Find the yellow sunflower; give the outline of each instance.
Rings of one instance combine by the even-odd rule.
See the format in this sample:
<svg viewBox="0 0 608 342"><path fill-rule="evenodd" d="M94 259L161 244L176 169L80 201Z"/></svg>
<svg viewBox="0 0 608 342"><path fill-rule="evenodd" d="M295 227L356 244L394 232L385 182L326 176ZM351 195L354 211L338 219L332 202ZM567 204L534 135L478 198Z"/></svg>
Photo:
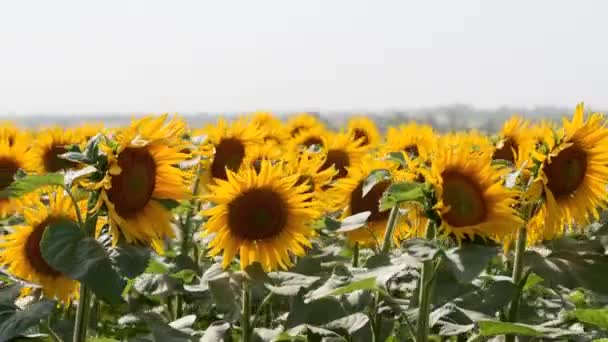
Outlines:
<svg viewBox="0 0 608 342"><path fill-rule="evenodd" d="M37 172L43 174L64 171L70 169L77 168L78 164L61 158L58 156L67 152L70 145L80 145L85 141L76 129L67 129L59 127L45 128L37 134L32 149L32 156L37 163Z"/></svg>
<svg viewBox="0 0 608 342"><path fill-rule="evenodd" d="M214 234L209 244L210 254L214 256L223 252L223 268L228 267L238 252L241 270L255 262L259 262L265 271L271 271L279 269L286 269L292 265L290 253L302 257L305 253L304 248L310 246L309 237L314 233L309 223L319 215L313 208L314 204L311 200L312 194L306 184L296 185L300 174L285 175L282 164L273 165L265 159L261 165L260 173L250 169L245 169L238 173L228 172L227 182L219 179L215 185L210 185L212 193L203 197L216 205L212 208L204 210L201 214L210 217L204 227L206 235Z"/></svg>
<svg viewBox="0 0 608 342"><path fill-rule="evenodd" d="M23 211L25 221L23 225L15 226L12 233L0 237L0 265L6 267L11 274L26 281L42 286L43 295L52 299L57 299L65 303L69 302L71 298L77 294L78 283L65 275L48 264L42 256L40 242L44 232L50 225L65 220L77 222L76 212L70 198L61 191L50 195L48 207L39 202Z"/></svg>
<svg viewBox="0 0 608 342"><path fill-rule="evenodd" d="M283 144L288 141L290 137L288 133L283 126L282 122L270 112L259 111L252 114L251 120L252 124L263 128L265 132L264 139L263 137L264 142L268 144L273 144L282 147Z"/></svg>
<svg viewBox="0 0 608 342"><path fill-rule="evenodd" d="M101 123L88 123L79 126L75 128L76 134L76 135L81 137L83 142L87 142L93 137L99 133L103 133L104 129L104 125Z"/></svg>
<svg viewBox="0 0 608 342"><path fill-rule="evenodd" d="M431 126L427 125L421 125L414 122L397 127L388 127L387 134L386 143L383 148L384 154L395 152L401 152L408 161L418 164L428 162L436 146L436 142L437 138Z"/></svg>
<svg viewBox="0 0 608 342"><path fill-rule="evenodd" d="M389 214L389 211L379 212L379 206L380 200L384 192L393 181L406 180L407 174L397 172L395 164L389 161L375 158L371 155L366 155L363 159L359 166L348 169L348 176L337 181L332 187L328 196L339 206L334 209L343 209L341 218L345 218L362 212L369 211L371 213L367 220L367 224L360 228L347 232L346 235L349 241L356 242L365 247L379 246L382 242ZM386 170L392 178L383 180L374 185L364 196L363 189L365 181L374 170ZM400 220L394 234L393 239L396 244L404 234L404 221Z"/></svg>
<svg viewBox="0 0 608 342"><path fill-rule="evenodd" d="M242 167L253 168L256 172L260 172L260 169L262 160L268 160L274 163L282 159L282 151L279 146L273 144L265 143L254 145L248 150L243 160Z"/></svg>
<svg viewBox="0 0 608 342"><path fill-rule="evenodd" d="M325 162L326 156L323 152L313 152L309 150L304 150L298 153L292 153L288 155L285 165L287 174L299 174L300 176L295 185L304 184L308 186L307 192L312 193L312 201L318 206L318 210L321 215L330 209L336 206L326 195L325 189L331 182L333 177L337 172L333 166L323 170L321 168Z"/></svg>
<svg viewBox="0 0 608 342"><path fill-rule="evenodd" d="M352 137L346 134L332 134L325 137L325 141L324 146L326 146L325 151L326 158L324 163L319 170L322 171L328 169L332 166L337 170L337 172L332 179L334 180L346 177L348 172L347 168L356 168L359 164L366 152L366 148L360 146L358 142L354 141Z"/></svg>
<svg viewBox="0 0 608 342"><path fill-rule="evenodd" d="M322 127L314 127L307 130L303 130L290 140L290 144L289 151L297 152L303 149L309 148L315 145L323 149L327 148L327 139L331 134Z"/></svg>
<svg viewBox="0 0 608 342"><path fill-rule="evenodd" d="M9 147L18 142L19 142L28 147L31 142L31 133L28 131L17 127L11 122L0 122L0 140L7 140Z"/></svg>
<svg viewBox="0 0 608 342"><path fill-rule="evenodd" d="M17 171L21 169L27 173L33 172L35 168L35 162L32 158L28 150L28 146L21 140L15 140L11 143L7 136L0 140L0 191L6 189L14 180ZM31 199L37 196L34 194L29 194L19 198L4 198L0 197L0 217L4 217L13 213L20 207L28 204Z"/></svg>
<svg viewBox="0 0 608 342"><path fill-rule="evenodd" d="M555 136L549 136L544 139L547 144L548 154L535 153L533 157L541 162L537 178L532 186L542 197L543 203L538 212L534 215L529 224L530 238L532 243L545 239L552 239L563 233L565 225L573 224L586 225L591 217L598 218L599 210L606 207L606 185L608 181L608 130L605 126L603 114L593 113L585 121L584 114L584 107L582 103L577 106L572 120L563 119L563 130Z"/></svg>
<svg viewBox="0 0 608 342"><path fill-rule="evenodd" d="M175 122L176 118L166 123L166 115L156 118L147 117L133 122L131 126L117 133L111 145L102 145L102 149L107 153L109 166L105 178L97 185L101 190L99 206L105 204L108 211L108 219L114 244L122 235L128 243L150 244L159 250L161 239L175 236L171 226L171 213L160 201L165 200L179 200L188 198L190 194L188 173L176 166L188 156L178 151L182 148L179 138L183 126Z"/></svg>
<svg viewBox="0 0 608 342"><path fill-rule="evenodd" d="M347 132L359 146L367 148L372 148L376 146L381 140L381 136L374 122L370 119L366 117L356 117L350 119L348 123Z"/></svg>
<svg viewBox="0 0 608 342"><path fill-rule="evenodd" d="M499 240L510 234L520 226L521 222L513 208L516 193L503 186L503 178L508 169L498 169L491 165L492 151L479 151L470 146L471 141L462 135L451 137L456 141L446 141L445 148L439 149L428 173L425 178L434 187L437 198L436 209L441 219L441 225L440 229L443 235L453 234L459 241L466 237L473 239L475 235Z"/></svg>
<svg viewBox="0 0 608 342"><path fill-rule="evenodd" d="M529 140L529 122L518 116L514 116L503 124L492 158L495 160L505 160L519 167L523 161L527 159L526 151L524 147L530 143L526 142Z"/></svg>
<svg viewBox="0 0 608 342"><path fill-rule="evenodd" d="M324 126L317 117L312 115L308 113L300 113L290 118L286 124L286 130L290 137L294 137L303 132L315 128L323 128Z"/></svg>
<svg viewBox="0 0 608 342"><path fill-rule="evenodd" d="M262 144L265 136L265 130L256 125L252 125L246 118L242 118L230 124L223 120L220 120L217 125L208 126L204 131L208 136L205 144L201 145L201 154L208 158L204 164L205 170L204 180L203 184L212 183L218 179L223 180L227 180L227 170L238 171L250 149L257 145Z"/></svg>

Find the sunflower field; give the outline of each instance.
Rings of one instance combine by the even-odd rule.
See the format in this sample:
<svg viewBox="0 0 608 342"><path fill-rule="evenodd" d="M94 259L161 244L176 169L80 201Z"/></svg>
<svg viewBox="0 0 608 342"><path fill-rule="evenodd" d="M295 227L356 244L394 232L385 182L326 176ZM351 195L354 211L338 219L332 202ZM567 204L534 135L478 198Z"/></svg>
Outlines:
<svg viewBox="0 0 608 342"><path fill-rule="evenodd" d="M0 341L172 341L348 341L396 342L401 341L608 341L608 215L604 214L608 198L608 125L603 114L588 112L581 103L561 124L548 121L533 122L514 115L498 132L461 131L441 133L426 125L406 121L381 133L368 117L353 117L339 130L328 129L317 117L303 113L281 120L267 112L257 112L204 127L188 127L182 117L165 115L141 117L125 127L105 127L101 124L28 130L4 122L0 128Z"/></svg>

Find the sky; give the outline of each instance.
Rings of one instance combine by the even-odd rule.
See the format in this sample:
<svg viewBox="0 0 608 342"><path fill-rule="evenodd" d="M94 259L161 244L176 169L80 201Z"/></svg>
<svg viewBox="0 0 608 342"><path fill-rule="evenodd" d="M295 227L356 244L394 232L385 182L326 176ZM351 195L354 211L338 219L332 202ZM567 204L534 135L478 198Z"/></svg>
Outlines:
<svg viewBox="0 0 608 342"><path fill-rule="evenodd" d="M40 113L85 114L89 113L230 112L261 110L291 111L306 110L332 111L377 110L425 107L461 103L483 108L492 108L505 105L527 107L546 105L572 107L581 100L595 108L608 108L608 47L606 43L608 2L603 0L417 1L343 0L269 1L109 0L96 2L75 0L33 1L0 1L0 117Z"/></svg>

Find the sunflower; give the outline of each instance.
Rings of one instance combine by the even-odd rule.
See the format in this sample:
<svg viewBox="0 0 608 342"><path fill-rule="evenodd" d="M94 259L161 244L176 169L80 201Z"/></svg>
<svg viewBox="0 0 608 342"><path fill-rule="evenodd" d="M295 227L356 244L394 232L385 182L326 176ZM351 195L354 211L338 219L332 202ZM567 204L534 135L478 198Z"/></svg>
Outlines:
<svg viewBox="0 0 608 342"><path fill-rule="evenodd" d="M270 112L260 111L252 114L251 120L252 124L263 128L265 132L263 139L265 143L269 144L273 144L280 147L286 142L288 141L290 137L289 134L283 126L282 122Z"/></svg>
<svg viewBox="0 0 608 342"><path fill-rule="evenodd" d="M346 168L354 168L358 166L362 157L366 154L366 150L364 147L359 146L359 143L353 140L352 137L346 134L333 134L325 137L325 141L324 146L326 146L325 150L326 158L324 163L319 170L320 171L326 170L333 166L337 171L332 180L334 180L346 177L348 172Z"/></svg>
<svg viewBox="0 0 608 342"><path fill-rule="evenodd" d="M337 181L332 187L328 195L339 206L334 209L343 209L341 218L345 218L366 211L370 211L366 226L345 233L350 242L357 242L361 245L367 247L376 246L381 244L387 223L389 211L379 212L379 203L383 194L393 180L405 180L407 174L397 172L395 164L389 161L375 158L371 155L366 155L358 167L349 168L348 176ZM385 179L378 182L363 196L363 188L366 180L372 172L377 170L384 170L389 173L392 179ZM393 237L394 242L397 242L405 232L403 230L403 222L401 219Z"/></svg>
<svg viewBox="0 0 608 342"><path fill-rule="evenodd" d="M179 152L182 146L178 138L183 128L175 118L166 123L166 114L157 118L148 117L133 122L131 126L117 133L112 143L102 145L102 149L106 152L109 166L105 178L96 186L102 189L98 208L104 203L108 211L108 216L113 242L117 243L120 236L124 236L125 240L130 243L150 244L158 249L160 241L164 238L175 236L171 226L171 212L160 201L165 200L181 200L189 197L188 174L176 166L188 156Z"/></svg>
<svg viewBox="0 0 608 342"><path fill-rule="evenodd" d="M319 120L318 118L308 113L300 113L290 118L286 124L286 131L292 138L303 132L315 128L323 128L324 126Z"/></svg>
<svg viewBox="0 0 608 342"><path fill-rule="evenodd" d="M68 147L72 145L79 145L83 143L84 139L76 129L67 129L59 127L51 127L43 130L36 135L34 143L32 147L32 155L37 164L37 171L41 174L52 173L77 168L79 164L59 157L62 154L68 152Z"/></svg>
<svg viewBox="0 0 608 342"><path fill-rule="evenodd" d="M6 136L0 140L0 191L4 190L13 182L18 170L22 170L28 173L32 172L35 168L35 163L30 154L27 145L21 140L14 140L12 143ZM15 212L20 206L27 205L32 198L37 196L34 194L29 194L19 198L4 198L0 197L0 217L4 217Z"/></svg>
<svg viewBox="0 0 608 342"><path fill-rule="evenodd" d="M0 122L0 140L7 140L9 147L18 142L20 142L27 146L31 141L31 133L25 130L22 130L17 127L11 122Z"/></svg>
<svg viewBox="0 0 608 342"><path fill-rule="evenodd" d="M326 156L323 152L313 152L309 150L300 151L302 152L289 154L285 166L287 174L298 174L299 178L295 185L304 184L308 186L308 192L313 194L312 201L318 205L318 210L321 214L328 211L328 209L337 206L326 195L325 188L331 183L333 176L338 172L332 167L322 170L321 168L325 162Z"/></svg>
<svg viewBox="0 0 608 342"><path fill-rule="evenodd" d="M248 150L243 160L242 167L253 168L256 172L260 172L260 169L262 160L268 160L274 163L282 159L282 151L279 146L273 144L263 143L254 145Z"/></svg>
<svg viewBox="0 0 608 342"><path fill-rule="evenodd" d="M414 122L397 127L388 127L387 134L386 143L383 148L383 153L386 154L393 152L401 152L406 160L411 163L421 164L429 161L432 154L436 146L436 142L437 138L431 126L427 125L420 125Z"/></svg>
<svg viewBox="0 0 608 342"><path fill-rule="evenodd" d="M436 209L441 221L440 229L444 235L452 234L460 241L466 237L473 239L475 235L497 239L501 239L510 234L520 226L520 220L513 208L516 193L503 186L503 178L508 169L498 169L491 165L492 154L490 150L480 151L470 146L472 139L461 135L452 136L451 141L445 141L446 148L439 149L428 173L425 178L434 187L437 199Z"/></svg>
<svg viewBox="0 0 608 342"><path fill-rule="evenodd" d="M329 137L330 133L326 131L323 127L314 127L307 130L302 131L290 140L290 144L289 151L297 152L303 149L310 148L316 145L317 146L323 149L327 147L327 138Z"/></svg>
<svg viewBox="0 0 608 342"><path fill-rule="evenodd" d="M227 181L217 180L216 185L210 185L212 193L203 197L216 205L201 214L210 217L204 227L205 235L214 234L208 246L213 257L223 252L223 268L228 267L238 252L240 259L241 270L255 262L259 262L265 271L271 271L279 269L286 269L292 265L290 253L302 257L305 253L304 247L310 247L309 237L314 233L309 223L319 215L313 208L312 194L306 184L296 185L300 174L285 175L282 164L272 164L264 159L259 173L249 169L245 169L238 173L228 171Z"/></svg>
<svg viewBox="0 0 608 342"><path fill-rule="evenodd" d="M25 221L22 225L14 227L14 231L8 235L0 236L0 265L7 267L8 271L15 276L35 284L41 285L43 293L46 297L59 300L65 303L69 302L71 298L77 294L78 282L68 278L61 272L49 265L42 256L40 242L44 232L51 225L66 220L76 222L77 218L73 203L70 198L61 191L50 194L48 207L39 202L23 211Z"/></svg>
<svg viewBox="0 0 608 342"><path fill-rule="evenodd" d="M520 166L523 161L527 159L526 152L530 152L522 148L529 144L529 135L527 134L529 131L529 123L520 117L518 116L514 116L503 124L492 158L495 160L505 160L515 165Z"/></svg>
<svg viewBox="0 0 608 342"><path fill-rule="evenodd" d="M586 225L591 217L598 218L600 209L606 207L606 192L605 187L608 182L608 130L605 126L603 114L593 113L585 121L584 114L584 107L582 103L578 105L571 121L563 119L563 131L557 132L557 136L549 136L545 138L548 154L535 153L533 157L540 162L537 178L531 188L537 188L543 201L539 211L532 218L529 225L530 237L532 243L545 239L552 239L564 232L564 226L575 222L580 225Z"/></svg>
<svg viewBox="0 0 608 342"><path fill-rule="evenodd" d="M223 180L227 180L227 170L238 171L250 149L257 145L262 144L266 131L258 126L250 124L245 117L229 124L225 120L220 120L217 125L208 126L204 131L208 136L206 143L201 146L201 154L208 158L204 164L206 170L204 184L214 182L218 179Z"/></svg>
<svg viewBox="0 0 608 342"><path fill-rule="evenodd" d="M87 142L92 138L99 133L102 133L104 130L104 125L101 123L87 123L89 124L84 124L79 126L75 128L76 134L78 136L80 136L83 142Z"/></svg>
<svg viewBox="0 0 608 342"><path fill-rule="evenodd" d="M370 148L374 147L380 142L381 138L380 134L374 122L370 119L366 117L356 117L350 119L348 123L347 134L351 136L353 140L357 142L359 146L363 147Z"/></svg>

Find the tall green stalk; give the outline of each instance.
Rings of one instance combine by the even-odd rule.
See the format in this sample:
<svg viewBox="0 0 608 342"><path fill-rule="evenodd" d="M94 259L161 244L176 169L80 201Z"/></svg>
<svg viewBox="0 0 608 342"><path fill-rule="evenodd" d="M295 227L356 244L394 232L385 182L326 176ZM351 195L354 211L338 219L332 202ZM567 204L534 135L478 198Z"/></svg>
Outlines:
<svg viewBox="0 0 608 342"><path fill-rule="evenodd" d="M391 209L388 219L382 246L381 247L381 254L389 255L388 254L391 248L392 240L397 221L399 214L399 209L397 205L394 205Z"/></svg>
<svg viewBox="0 0 608 342"><path fill-rule="evenodd" d="M524 265L523 260L527 242L527 228L525 224L519 228L517 235L516 250L515 248L514 262L512 276L513 283L519 288L520 283L522 280ZM521 290L518 290L510 304L507 319L510 322L516 322L517 320L520 302ZM515 335L507 335L505 339L506 342L515 342Z"/></svg>
<svg viewBox="0 0 608 342"><path fill-rule="evenodd" d="M251 334L252 330L251 325L251 292L250 285L245 281L243 282L242 297L242 304L243 310L241 318L241 326L242 342L251 342Z"/></svg>
<svg viewBox="0 0 608 342"><path fill-rule="evenodd" d="M359 252L360 247L358 242L355 242L353 247L352 254L352 266L354 267L358 267L359 265Z"/></svg>
<svg viewBox="0 0 608 342"><path fill-rule="evenodd" d="M91 295L91 293L86 284L80 283L79 301L76 313L73 338L73 342L82 342L86 341ZM77 214L80 227L84 231L86 236L94 236L97 222L97 213L93 212L98 200L98 193L94 192L90 195L88 202L86 219L83 221L80 211L77 209ZM75 207L78 208L78 204L71 192L71 189L65 188L71 198Z"/></svg>
<svg viewBox="0 0 608 342"><path fill-rule="evenodd" d="M432 300L432 296L435 280L435 270L434 259L422 262L421 277L419 285L419 310L416 331L416 342L427 342L430 328L429 325L429 319ZM435 224L430 220L426 230L425 238L428 240L432 240L435 235Z"/></svg>

